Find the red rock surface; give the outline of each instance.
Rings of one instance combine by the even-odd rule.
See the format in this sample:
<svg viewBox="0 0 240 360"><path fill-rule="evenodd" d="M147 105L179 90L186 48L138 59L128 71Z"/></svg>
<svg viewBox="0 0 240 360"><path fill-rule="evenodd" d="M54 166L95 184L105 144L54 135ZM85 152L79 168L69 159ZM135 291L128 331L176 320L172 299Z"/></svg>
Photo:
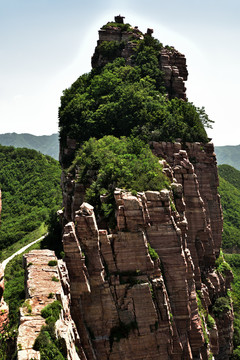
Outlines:
<svg viewBox="0 0 240 360"><path fill-rule="evenodd" d="M186 143L184 150L181 143L163 143L152 143L153 152L160 157L166 174L172 182L171 190L164 190L160 192L148 191L140 194L136 197L119 189L114 192L117 208L117 229L112 233L99 229L94 213L94 209L88 204L84 203L77 209L84 200L84 188L72 178L64 175L62 183L64 191L64 206L63 221L70 221L65 227L63 240L71 286L72 304L71 310L78 329L84 350L88 359L186 359L199 358L206 359L211 350L216 359L228 359L232 349L233 324L232 311L224 314L224 323L217 321L215 327L208 331L205 319L216 298L224 296L230 285L231 273L224 278L214 270L216 256L218 256L221 242L222 214L217 188L218 184L216 160L212 144ZM159 260L152 261L148 248L148 242L159 255ZM197 290L201 301L205 316L201 315L197 303ZM206 346L206 336L210 338ZM175 203L176 211L171 204ZM228 328L226 332L222 327Z"/></svg>

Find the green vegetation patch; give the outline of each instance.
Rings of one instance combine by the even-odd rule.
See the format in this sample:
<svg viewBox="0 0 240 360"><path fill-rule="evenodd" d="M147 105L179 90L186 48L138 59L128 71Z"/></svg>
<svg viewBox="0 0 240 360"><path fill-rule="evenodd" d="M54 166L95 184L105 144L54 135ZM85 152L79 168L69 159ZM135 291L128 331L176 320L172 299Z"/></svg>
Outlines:
<svg viewBox="0 0 240 360"><path fill-rule="evenodd" d="M108 60L112 60L116 58L121 56L121 51L124 49L125 45L125 44L122 40L121 42L117 41L103 41L98 47L98 52L104 57Z"/></svg>
<svg viewBox="0 0 240 360"><path fill-rule="evenodd" d="M238 183L234 179L233 181L225 174L225 178L219 175L219 186L218 190L221 197L221 203L223 210L224 221L223 228L223 241L222 245L223 249L227 249L229 253L230 252L240 249L240 189L234 186L231 182ZM238 172L240 176L240 172L238 171Z"/></svg>
<svg viewBox="0 0 240 360"><path fill-rule="evenodd" d="M233 359L235 360L239 360L240 358L240 254L224 254L225 259L229 264L231 267L234 277L232 284L232 292L231 292L233 304L234 316L234 337L233 335L234 354Z"/></svg>
<svg viewBox="0 0 240 360"><path fill-rule="evenodd" d="M150 256L153 261L157 260L158 258L159 260L159 256L155 250L155 249L152 248L149 242L148 245L148 251Z"/></svg>
<svg viewBox="0 0 240 360"><path fill-rule="evenodd" d="M83 144L76 157L69 171L74 172L77 166L77 177L79 182L87 187L85 200L94 206L97 214L109 220L115 218L114 213L114 190L116 187L126 189L130 191L160 190L169 186L169 179L162 173L162 168L157 157L153 155L148 145L145 145L143 141L133 138L123 138L119 139L112 136L106 136L99 140L92 138ZM100 197L105 198L102 202Z"/></svg>
<svg viewBox="0 0 240 360"><path fill-rule="evenodd" d="M226 276L226 275L230 270L231 272L231 267L227 261L226 263L223 253L221 249L220 252L219 256L216 260L215 266L216 264L216 270L218 271L225 276Z"/></svg>
<svg viewBox="0 0 240 360"><path fill-rule="evenodd" d="M60 178L61 171L58 162L50 157L42 154L34 150L0 146L0 187L2 191L2 197L3 207L1 216L0 239L0 251L18 241L39 227L48 218L50 210L55 207L60 205L61 201Z"/></svg>
<svg viewBox="0 0 240 360"><path fill-rule="evenodd" d="M240 190L240 171L235 168L234 167L229 165L223 164L224 165L219 165L218 168L219 175L224 179L230 183L239 190Z"/></svg>
<svg viewBox="0 0 240 360"><path fill-rule="evenodd" d="M106 29L111 28L111 27L120 29L122 31L132 31L132 28L130 24L126 23L126 24L123 23L109 22L101 27L103 28L101 29Z"/></svg>
<svg viewBox="0 0 240 360"><path fill-rule="evenodd" d="M178 137L185 141L196 141L207 142L208 138L204 127L209 126L211 122L205 112L204 108L197 108L191 103L175 98L167 101L162 70L161 72L159 65L160 50L164 47L159 41L150 36L145 36L144 40L138 40L134 54L131 59L131 65L127 64L125 59L118 57L101 68L95 68L89 73L81 76L74 82L70 88L65 90L61 99L61 105L59 109L59 116L60 136L62 145L66 144L67 136L77 140L79 146L91 137L100 138L106 135L113 135L117 137L134 135L139 136L146 142L151 140L162 141L175 141ZM114 42L103 43L99 46L99 51L103 52L107 60L119 54L119 49L123 44ZM70 164L71 159L63 158L63 162Z"/></svg>
<svg viewBox="0 0 240 360"><path fill-rule="evenodd" d="M21 307L24 302L25 298L24 279L24 270L22 266L22 255L18 255L6 266L5 271L5 284L4 299L7 303L9 307L9 322L4 331L0 336L0 360L6 360L10 359L14 360L17 359L15 351L16 343L17 331L19 324L19 307Z"/></svg>
<svg viewBox="0 0 240 360"><path fill-rule="evenodd" d="M219 318L223 317L223 315L227 312L231 310L231 305L229 297L225 296L226 297L221 297L217 298L213 306L213 312L214 316Z"/></svg>
<svg viewBox="0 0 240 360"><path fill-rule="evenodd" d="M49 304L43 309L41 311L41 316L46 319L50 317L52 317L55 321L55 323L58 319L60 315L61 309L62 311L62 306L60 302L58 301L54 301L53 303Z"/></svg>
<svg viewBox="0 0 240 360"><path fill-rule="evenodd" d="M202 296L201 291L198 291L196 295L197 295L197 301L198 311L201 321L202 328L204 339L205 345L208 345L209 343L209 337L206 328L206 324L208 319L208 315L202 304L201 297Z"/></svg>
<svg viewBox="0 0 240 360"><path fill-rule="evenodd" d="M54 301L53 303L49 304L43 309L42 308L41 314L46 320L47 325L42 327L41 331L39 335L35 341L33 348L36 350L40 351L41 359L50 360L63 360L67 358L67 352L64 341L56 338L55 331L55 323L59 318L62 307L61 303L58 301Z"/></svg>
<svg viewBox="0 0 240 360"><path fill-rule="evenodd" d="M52 267L57 265L57 260L51 260L48 262L48 266L51 266Z"/></svg>

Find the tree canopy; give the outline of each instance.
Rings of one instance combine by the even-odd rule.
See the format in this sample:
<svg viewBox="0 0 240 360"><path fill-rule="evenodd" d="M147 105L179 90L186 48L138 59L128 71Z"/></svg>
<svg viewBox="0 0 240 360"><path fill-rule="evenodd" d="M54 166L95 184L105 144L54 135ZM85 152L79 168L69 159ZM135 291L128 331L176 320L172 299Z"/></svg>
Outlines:
<svg viewBox="0 0 240 360"><path fill-rule="evenodd" d="M73 172L77 170L77 180L85 186L86 190L86 195L85 200L95 207L96 214L102 216L106 219L114 218L114 204L113 197L114 189L118 187L129 190L134 194L139 191L152 190L161 190L162 188L169 187L169 182L167 177L163 174L161 166L157 157L153 155L151 149L142 141L137 138L132 137L128 138L124 137L118 138L111 136L106 136L98 140L91 138L83 144L69 170ZM105 199L101 202L101 194Z"/></svg>
<svg viewBox="0 0 240 360"><path fill-rule="evenodd" d="M46 220L51 209L61 204L60 176L61 170L58 162L49 156L40 153L34 150L23 148L19 148L0 146L0 187L2 191L2 201L3 205L1 217L0 238L0 250L19 240L28 233L36 229L40 224Z"/></svg>
<svg viewBox="0 0 240 360"><path fill-rule="evenodd" d="M137 40L137 46L131 60L131 65L127 64L125 58L119 57L119 47L124 46L122 42L106 41L99 45L99 51L109 56L109 61L106 65L95 68L89 73L81 76L73 83L71 87L63 92L59 114L60 138L62 145L65 145L67 136L77 140L79 146L91 137L100 138L106 135L113 135L117 137L135 135L147 142L153 139L159 141L175 141L178 137L184 141L193 141L207 142L208 138L204 126L208 126L211 122L206 115L204 108L197 108L192 103L175 98L171 100L166 99L166 90L164 86L163 75L159 65L159 56L162 45L159 41L148 35L142 40Z"/></svg>

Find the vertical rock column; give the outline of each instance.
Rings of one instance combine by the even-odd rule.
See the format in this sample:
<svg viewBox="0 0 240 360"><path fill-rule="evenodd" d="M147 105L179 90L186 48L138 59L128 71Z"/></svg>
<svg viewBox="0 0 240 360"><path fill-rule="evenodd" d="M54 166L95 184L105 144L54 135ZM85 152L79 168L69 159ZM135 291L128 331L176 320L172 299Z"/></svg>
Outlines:
<svg viewBox="0 0 240 360"><path fill-rule="evenodd" d="M151 245L159 255L162 265L162 269L165 282L173 314L173 318L176 324L179 333L185 359L191 359L191 351L188 336L188 332L190 329L190 322L191 318L187 278L187 265L182 245L181 230L177 227L173 218L171 215L169 191L163 189L160 193L147 191L145 192L151 226L147 230L147 236Z"/></svg>
<svg viewBox="0 0 240 360"><path fill-rule="evenodd" d="M214 145L211 143L204 144L198 143L186 143L187 151L190 161L194 162L194 166L195 172L198 178L199 188L200 193L202 198L204 202L204 206L206 210L207 220L211 227L214 244L214 249L217 257L219 255L222 239L222 235L223 219L222 210L220 202L220 197L218 193L218 188L219 182L217 168L216 156L214 152Z"/></svg>

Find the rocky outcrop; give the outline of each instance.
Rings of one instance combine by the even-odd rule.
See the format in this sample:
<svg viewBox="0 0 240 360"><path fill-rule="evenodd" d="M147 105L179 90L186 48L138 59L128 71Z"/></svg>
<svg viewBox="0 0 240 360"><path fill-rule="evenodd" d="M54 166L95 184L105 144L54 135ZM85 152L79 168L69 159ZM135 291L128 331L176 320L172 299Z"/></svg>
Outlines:
<svg viewBox="0 0 240 360"><path fill-rule="evenodd" d="M72 301L71 312L79 332L84 350L88 359L207 359L211 352L217 359L228 359L232 350L233 316L230 299L228 308L220 319L215 316L212 310L217 299L221 297L227 298L227 290L230 286L231 274L222 275L215 270L215 261L220 249L222 222L222 213L217 192L218 181L215 155L212 144L188 143L183 146L181 143L162 143L151 143L154 154L162 159L163 170L172 182L171 189L159 192L149 191L134 196L120 189L115 191L117 228L111 233L99 227L92 206L84 202L84 188L71 177L64 175L62 181L65 208L62 214L65 224L63 240L66 262L69 272ZM215 317L215 322L208 324L208 316ZM80 210L76 210L81 202Z"/></svg>
<svg viewBox="0 0 240 360"><path fill-rule="evenodd" d="M56 258L53 251L47 250L33 250L24 256L24 263L26 274L26 301L20 309L20 323L17 340L18 358L20 360L40 359L40 352L33 350L34 343L43 325L45 325L45 320L41 315L41 311L44 307L57 299L61 302L62 308L60 319L55 323L57 337L62 339L67 352L67 360L74 360L80 359L76 351L75 346L80 344L78 335L70 314L70 301L68 273L64 263ZM50 266L49 261L57 262L55 266Z"/></svg>
<svg viewBox="0 0 240 360"><path fill-rule="evenodd" d="M146 34L143 34L137 27L130 27L126 30L119 25L123 24L123 17L115 17L115 26L111 25L102 27L99 31L99 39L93 56L92 57L92 68L105 66L110 61L100 49L100 45L105 41L114 41L115 43L119 43L119 47L116 51L116 57L123 57L128 65L134 65L133 57L135 53L135 50L138 45L137 40L142 39L146 36L152 36L153 31L152 29L148 29ZM167 46L159 50L159 67L163 73L163 79L166 90L166 93L170 99L177 97L186 100L186 90L184 82L187 80L188 74L185 56L172 47Z"/></svg>
<svg viewBox="0 0 240 360"><path fill-rule="evenodd" d="M92 68L104 67L108 63L117 57L121 57L125 59L127 65L135 66L134 60L139 42L141 40L145 37L151 37L154 29L148 29L145 34L141 32L137 26L133 27L129 25L125 27L121 27L124 25L124 17L116 15L114 23L109 23L101 28L99 31L99 38L93 55L91 60ZM159 43L160 48L158 56L158 62L159 68L162 72L161 87L166 88L163 91L168 99L178 98L187 101L186 92L185 81L187 81L188 73L185 55L181 53L171 46L164 46ZM63 143L60 143L60 152L59 157L61 165L65 168L69 167L70 164L74 157L75 152L79 145L77 139L67 136ZM107 51L103 51L101 47L106 42L114 42L115 51L109 55Z"/></svg>

